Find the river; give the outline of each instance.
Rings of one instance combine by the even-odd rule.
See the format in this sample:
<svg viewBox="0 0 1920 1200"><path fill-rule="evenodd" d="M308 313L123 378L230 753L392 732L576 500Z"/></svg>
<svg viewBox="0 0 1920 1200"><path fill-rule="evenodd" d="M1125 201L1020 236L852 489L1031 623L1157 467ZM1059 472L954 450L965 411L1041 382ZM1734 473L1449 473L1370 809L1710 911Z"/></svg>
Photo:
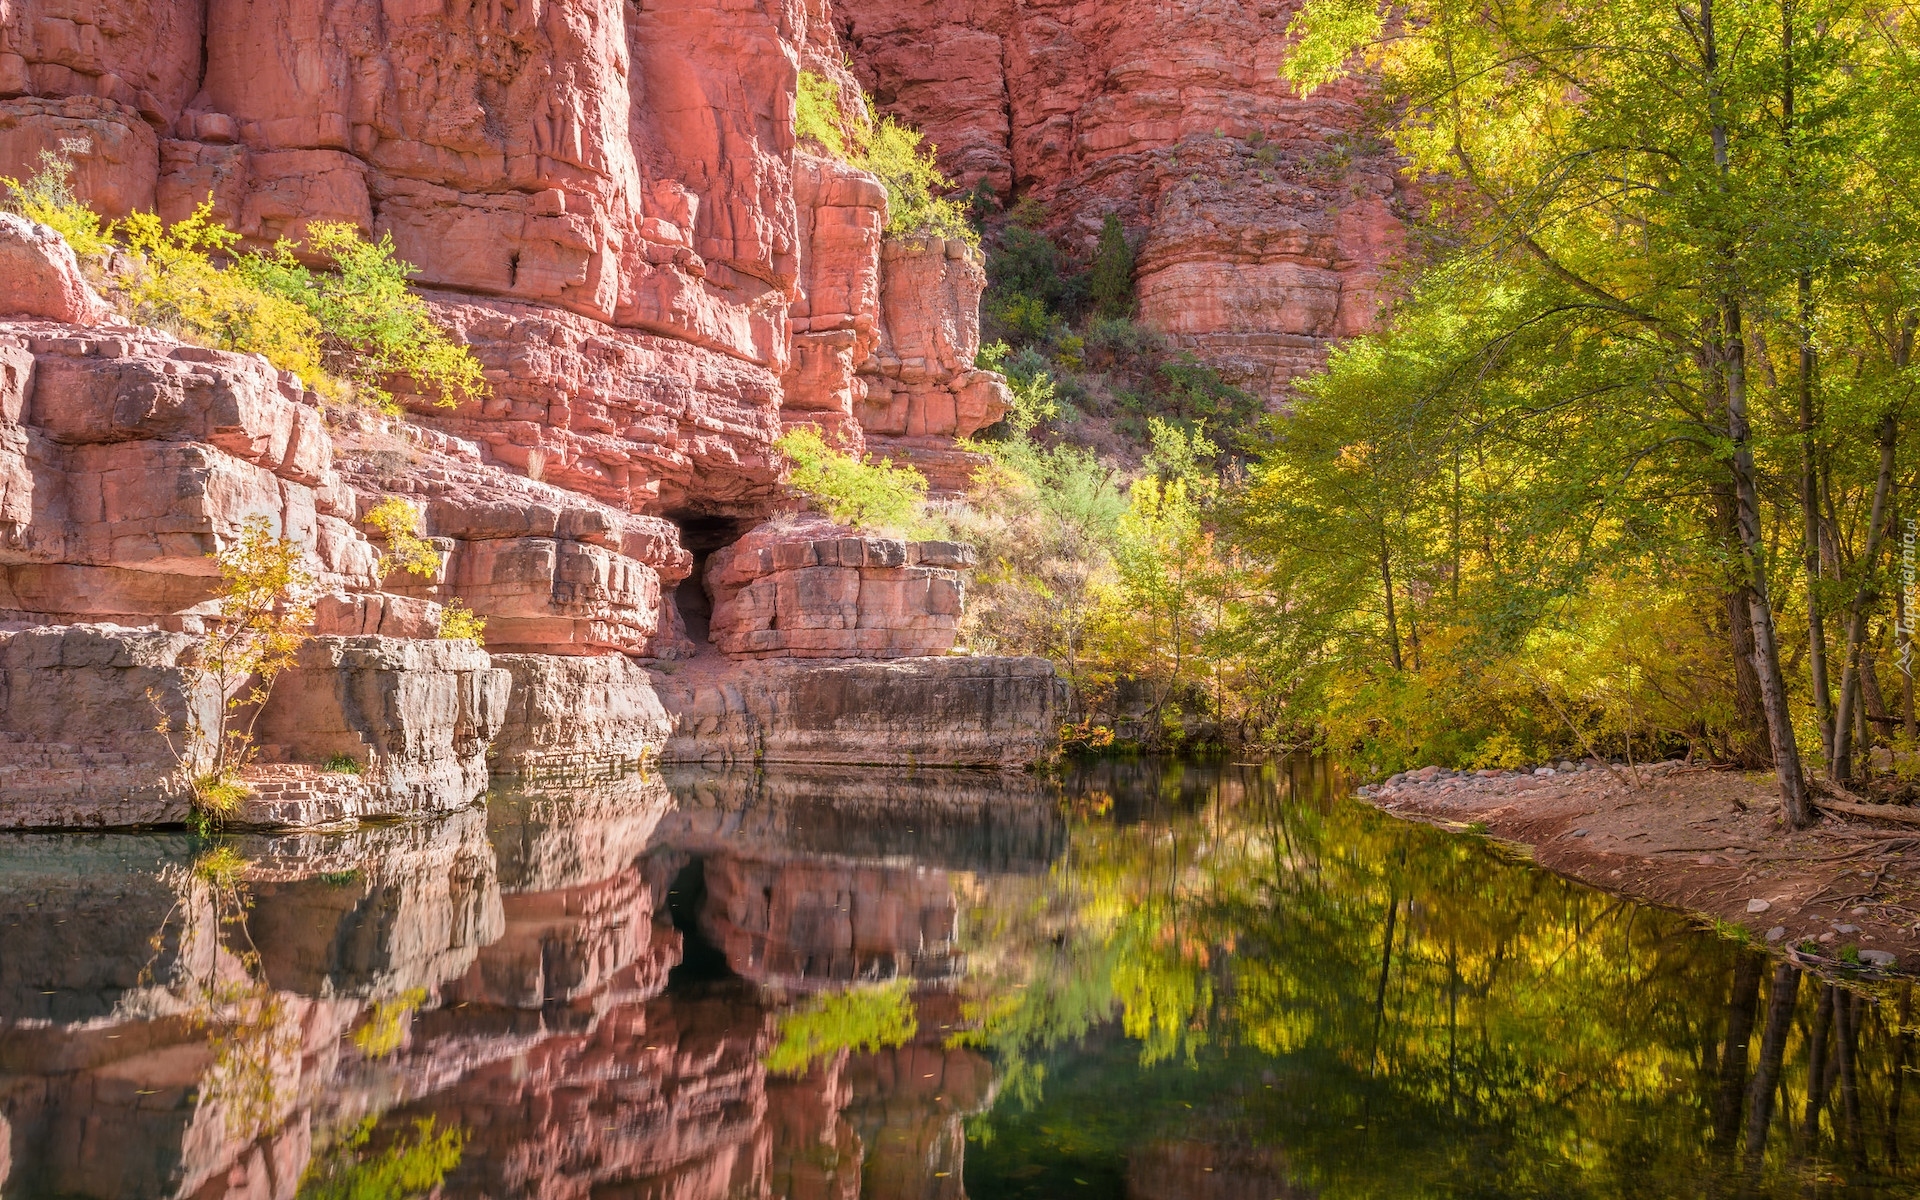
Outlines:
<svg viewBox="0 0 1920 1200"><path fill-rule="evenodd" d="M1566 882L1479 838L1397 822L1349 800L1319 764L1100 760L1072 766L1054 781L931 771L680 772L520 790L435 823L303 835L43 834L0 838L0 1196L447 1197L1101 1198L1907 1196L1920 1194L1920 1115L1910 986L1834 987L1685 918Z"/></svg>

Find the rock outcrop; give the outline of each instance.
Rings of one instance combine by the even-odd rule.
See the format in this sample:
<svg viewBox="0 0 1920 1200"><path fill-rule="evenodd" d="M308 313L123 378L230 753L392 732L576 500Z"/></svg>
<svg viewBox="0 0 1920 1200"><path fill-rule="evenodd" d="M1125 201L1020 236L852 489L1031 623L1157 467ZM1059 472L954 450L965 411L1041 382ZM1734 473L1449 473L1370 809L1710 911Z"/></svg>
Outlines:
<svg viewBox="0 0 1920 1200"><path fill-rule="evenodd" d="M110 307L98 297L82 275L74 252L55 231L14 214L0 212L0 273L14 280L0 304L0 315L39 318L85 326L98 324L112 316Z"/></svg>
<svg viewBox="0 0 1920 1200"><path fill-rule="evenodd" d="M1301 99L1278 75L1295 0L1072 0L1044 5L992 0L956 5L926 0L836 0L834 19L857 75L887 110L926 132L947 171L969 187L981 181L1004 200L1030 199L1043 207L1045 229L1089 256L1107 214L1118 215L1136 249L1136 290L1141 318L1271 401L1286 397L1288 381L1320 364L1333 339L1371 327L1387 269L1401 249L1408 202L1388 148L1368 135L1363 87L1342 83Z"/></svg>
<svg viewBox="0 0 1920 1200"><path fill-rule="evenodd" d="M216 716L220 698L187 682L178 662L192 640L183 634L92 626L34 628L0 635L0 823L9 828L118 826L178 821L185 817L187 788L181 760L184 744L158 731L163 720L182 730L194 719L207 728Z"/></svg>
<svg viewBox="0 0 1920 1200"><path fill-rule="evenodd" d="M496 773L523 778L588 779L626 773L655 757L671 731L671 721L654 690L652 678L645 669L622 656L562 657L547 655L498 654L492 661L512 676L511 697L504 722L488 753Z"/></svg>
<svg viewBox="0 0 1920 1200"><path fill-rule="evenodd" d="M1035 658L954 657L877 662L837 661L810 663L780 660L719 665L701 659L655 681L657 692L675 725L661 756L663 761L715 765L758 762L922 765L1009 768L1031 763L1054 744L1067 703L1066 686L1048 661Z"/></svg>
<svg viewBox="0 0 1920 1200"><path fill-rule="evenodd" d="M293 667L279 675L253 729L266 758L324 765L350 760L365 790L365 810L357 812L299 814L295 819L275 819L262 812L252 819L272 824L309 825L332 819L368 816L417 816L469 805L485 792L488 781L486 750L504 720L510 692L511 674L493 666L485 652L467 640L409 640L373 637L315 637L303 644ZM262 807L272 803L272 793L262 786L253 803Z"/></svg>
<svg viewBox="0 0 1920 1200"><path fill-rule="evenodd" d="M251 826L288 827L349 823L368 817L416 816L468 806L487 788L485 752L506 708L510 677L469 642L321 637L304 645L294 666L282 674L253 727L266 761L234 820ZM184 665L198 643L188 634L89 625L36 627L0 635L0 819L10 828L108 827L179 822L186 817L192 775L206 768L190 729L214 730L220 701L209 680Z"/></svg>
<svg viewBox="0 0 1920 1200"><path fill-rule="evenodd" d="M949 542L911 542L861 535L820 522L764 525L710 557L703 579L712 604L708 636L723 653L742 658L900 658L942 655L952 648L965 590L961 570L975 564L971 547Z"/></svg>
<svg viewBox="0 0 1920 1200"><path fill-rule="evenodd" d="M429 9L377 10L362 0L311 13L297 4L118 0L97 14L26 0L0 17L0 173L28 176L45 150L70 158L74 191L108 217L152 208L171 221L203 207L257 249L326 219L392 238L438 318L481 362L486 391L450 409L394 380L401 418L333 405L259 357L204 348L115 317L57 234L15 217L0 218L0 629L113 626L198 638L220 615L218 556L254 521L299 545L318 594L313 643L262 712L249 821L304 825L441 811L479 796L488 774L616 773L706 728L721 740L698 755L1017 764L1047 745L1056 689L1021 664L934 665L896 675L780 676L697 696L634 665L700 659L684 679L727 676L721 658L931 659L951 649L970 554L963 547L819 533L798 539L753 531L791 500L773 442L786 427L816 424L849 446L921 465L938 491L963 488L977 461L954 444L999 418L1009 396L999 376L974 369L983 265L962 241L885 236L888 196L878 176L798 149L792 127L797 65L853 86L826 2L719 11L681 1L643 9L585 0L479 20ZM129 704L84 735L7 726L0 768L32 786L7 798L34 823L114 824L180 819L181 771ZM122 642L87 679L62 666L76 711L145 694L140 671L181 674L194 645ZM398 497L413 509L439 560L419 575L401 569L368 514ZM484 620L487 654L438 645L439 625L456 602Z"/></svg>

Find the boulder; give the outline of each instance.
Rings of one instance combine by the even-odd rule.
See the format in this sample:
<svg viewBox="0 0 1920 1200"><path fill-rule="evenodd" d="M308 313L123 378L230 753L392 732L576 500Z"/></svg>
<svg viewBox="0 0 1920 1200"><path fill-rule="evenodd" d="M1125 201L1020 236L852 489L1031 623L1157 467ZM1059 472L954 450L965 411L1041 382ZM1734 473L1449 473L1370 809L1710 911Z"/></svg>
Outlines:
<svg viewBox="0 0 1920 1200"><path fill-rule="evenodd" d="M113 315L111 309L95 294L82 275L71 247L55 230L12 213L0 212L0 316L34 317L83 326L99 325Z"/></svg>
<svg viewBox="0 0 1920 1200"><path fill-rule="evenodd" d="M184 634L101 625L43 626L0 635L0 825L7 828L110 827L183 821L187 812L189 765L181 758L188 748L183 733L190 721L211 725L220 701L207 687L197 687L180 665L195 641ZM164 720L175 732L171 736L156 729Z"/></svg>
<svg viewBox="0 0 1920 1200"><path fill-rule="evenodd" d="M303 643L294 666L280 674L254 728L264 756L281 761L324 764L340 756L354 761L366 786L365 810L341 815L360 818L414 816L466 807L487 790L486 751L504 720L512 679L507 671L493 667L486 652L468 641L322 636Z"/></svg>

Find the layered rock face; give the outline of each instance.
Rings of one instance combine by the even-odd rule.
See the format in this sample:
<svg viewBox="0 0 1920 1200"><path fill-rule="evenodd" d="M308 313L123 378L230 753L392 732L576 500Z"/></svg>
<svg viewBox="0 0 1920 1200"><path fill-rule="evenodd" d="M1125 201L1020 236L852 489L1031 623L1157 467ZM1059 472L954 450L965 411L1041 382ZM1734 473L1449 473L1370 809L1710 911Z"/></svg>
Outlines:
<svg viewBox="0 0 1920 1200"><path fill-rule="evenodd" d="M763 526L711 557L704 579L711 600L710 637L723 652L739 657L843 658L872 657L897 658L944 654L953 646L965 586L958 569L974 565L971 547L947 542L913 542L849 535L820 521L795 527Z"/></svg>
<svg viewBox="0 0 1920 1200"><path fill-rule="evenodd" d="M1331 341L1371 327L1385 271L1401 248L1407 200L1387 149L1366 136L1362 89L1343 83L1301 100L1277 77L1296 0L1069 0L1041 5L1004 0L838 0L833 16L858 76L884 108L927 132L948 171L968 186L982 180L1003 199L1031 197L1045 207L1047 230L1090 253L1106 214L1119 215L1137 251L1136 288L1141 318L1221 368L1230 379L1276 400L1286 396L1288 381L1320 363Z"/></svg>
<svg viewBox="0 0 1920 1200"><path fill-rule="evenodd" d="M468 642L325 637L308 641L293 668L282 675L255 725L263 756L277 764L263 769L237 817L243 824L308 827L376 816L419 815L467 806L486 788L485 748L501 723L510 677ZM0 634L0 820L11 828L124 826L178 822L186 817L190 776L203 768L188 730L193 723L210 730L221 701L207 679L182 665L195 640L184 634L76 624ZM355 771L319 771L316 765L350 758Z"/></svg>
<svg viewBox="0 0 1920 1200"><path fill-rule="evenodd" d="M399 386L404 419L327 406L300 381L255 357L203 349L112 317L57 237L24 221L0 220L0 624L61 628L90 623L197 636L218 611L215 561L254 517L301 545L318 588L316 634L393 643L313 647L264 714L260 822L286 824L417 813L467 803L483 786L489 741L497 771L612 770L656 751L672 730L811 704L799 677L756 687L745 701L672 689L668 713L640 663L702 656L912 658L945 654L963 598L965 550L821 533L801 559L761 560L782 538L746 534L787 504L774 438L801 422L926 469L936 489L962 488L975 463L953 443L999 418L1008 397L1000 377L974 369L983 266L959 241L884 238L888 197L877 176L797 151L791 128L800 66L852 85L824 2L738 7L572 0L508 14L388 6L131 0L84 12L47 0L24 0L0 17L0 174L30 175L42 150L72 159L75 191L110 217L151 208L174 220L202 207L258 248L328 219L391 238L440 319L482 362L487 393L452 410ZM395 570L366 515L397 496L414 508L441 561L425 576ZM924 707L948 702L898 689L870 700L906 705L899 760L984 762L979 738L946 752ZM422 650L454 600L481 616L502 669ZM3 768L41 763L99 791L96 761L21 727ZM128 779L167 761L124 723ZM675 601L704 587L716 611L709 642ZM114 821L164 819L164 807L132 799ZM368 768L357 781L315 769L343 755ZM780 752L831 742L835 725L816 725ZM1052 709L1027 709L1021 726L1051 726ZM121 695L132 676L106 675L96 690ZM882 713L853 738L885 737Z"/></svg>
<svg viewBox="0 0 1920 1200"><path fill-rule="evenodd" d="M952 657L863 663L838 661L818 665L788 660L716 665L698 661L656 682L658 694L674 719L674 731L661 752L662 761L714 765L751 762L928 765L1007 768L1031 763L1055 743L1060 715L1067 710L1066 685L1046 659Z"/></svg>
<svg viewBox="0 0 1920 1200"><path fill-rule="evenodd" d="M991 420L1003 394L972 371L972 316L981 274L957 244L882 248L885 195L872 175L796 154L791 121L797 65L845 76L825 4L789 3L724 10L681 1L639 10L601 0L579 0L492 17L420 7L397 13L366 2L312 11L290 0L205 6L146 0L89 16L36 0L13 11L0 35L0 170L23 175L39 149L70 149L79 190L112 215L151 206L173 219L211 199L213 215L260 246L328 219L387 234L489 368L492 396L445 420L528 474L623 506L671 515L763 512L778 472L767 451L785 412L839 415L855 434L854 401L925 412L877 431L889 437L961 436Z"/></svg>

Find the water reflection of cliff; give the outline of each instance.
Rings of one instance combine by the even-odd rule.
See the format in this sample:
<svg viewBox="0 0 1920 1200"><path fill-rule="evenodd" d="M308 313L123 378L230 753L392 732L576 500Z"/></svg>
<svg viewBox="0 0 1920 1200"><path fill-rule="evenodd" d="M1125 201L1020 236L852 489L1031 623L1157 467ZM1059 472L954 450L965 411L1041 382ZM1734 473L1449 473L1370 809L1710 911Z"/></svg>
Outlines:
<svg viewBox="0 0 1920 1200"><path fill-rule="evenodd" d="M0 835L0 1196L228 1197L401 1195L678 1200L960 1200L967 1195L1192 1200L1433 1195L1617 1197L1911 1195L1920 1109L1906 1093L1915 1062L1911 994L1900 984L1856 991L1807 977L1686 924L1507 861L1488 848L1333 801L1312 773L1126 761L1083 765L1056 786L954 773L633 776L588 787L503 796L432 825L202 843L178 835Z"/></svg>
<svg viewBox="0 0 1920 1200"><path fill-rule="evenodd" d="M496 1196L859 1197L864 1172L894 1195L961 1196L962 1119L989 1099L991 1071L978 1053L943 1046L960 1014L947 988L963 965L952 943L959 911L987 871L1043 869L1061 835L1051 802L1030 786L991 786L878 788L837 807L828 780L683 779L676 795L658 778L636 776L590 789L507 796L439 823L329 835L233 838L216 847L164 835L10 837L0 851L0 1195L293 1197L316 1163L394 1153L425 1129L459 1132L443 1194ZM906 1043L856 1055L839 1050L796 1077L771 1076L764 1065L785 999L835 982L898 976L921 981L919 1032ZM668 988L690 948L710 965ZM694 907L669 905L677 880L698 892ZM910 856L923 828L935 852Z"/></svg>

